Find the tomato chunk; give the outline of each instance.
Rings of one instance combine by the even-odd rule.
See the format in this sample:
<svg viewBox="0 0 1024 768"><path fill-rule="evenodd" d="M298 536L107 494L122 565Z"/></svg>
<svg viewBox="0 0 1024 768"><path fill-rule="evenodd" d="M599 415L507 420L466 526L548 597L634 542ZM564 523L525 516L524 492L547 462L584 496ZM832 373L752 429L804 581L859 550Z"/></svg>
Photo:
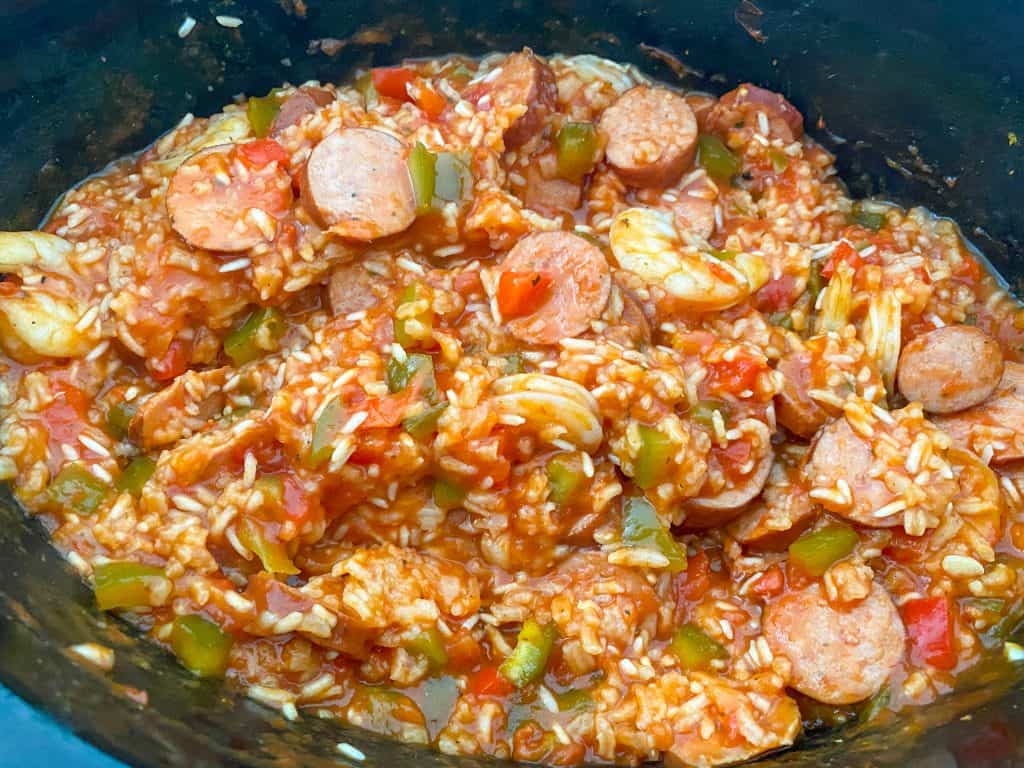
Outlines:
<svg viewBox="0 0 1024 768"><path fill-rule="evenodd" d="M259 139L238 145L238 150L245 161L255 167L261 167L275 161L281 166L285 166L290 156L279 143L271 139Z"/></svg>
<svg viewBox="0 0 1024 768"><path fill-rule="evenodd" d="M930 665L943 670L952 669L956 664L957 657L953 641L953 618L948 600L945 596L911 599L902 608L903 619L910 639L914 655Z"/></svg>
<svg viewBox="0 0 1024 768"><path fill-rule="evenodd" d="M472 693L478 696L504 696L509 694L514 690L514 686L499 672L497 666L485 666L475 673L470 682L469 688Z"/></svg>
<svg viewBox="0 0 1024 768"><path fill-rule="evenodd" d="M553 281L551 276L540 272L524 272L506 271L500 275L498 290L498 308L504 318L520 317L531 314L538 310L547 298Z"/></svg>
<svg viewBox="0 0 1024 768"><path fill-rule="evenodd" d="M372 69L371 74L372 84L379 94L402 101L410 101L406 87L415 77L413 70L405 67L385 67Z"/></svg>

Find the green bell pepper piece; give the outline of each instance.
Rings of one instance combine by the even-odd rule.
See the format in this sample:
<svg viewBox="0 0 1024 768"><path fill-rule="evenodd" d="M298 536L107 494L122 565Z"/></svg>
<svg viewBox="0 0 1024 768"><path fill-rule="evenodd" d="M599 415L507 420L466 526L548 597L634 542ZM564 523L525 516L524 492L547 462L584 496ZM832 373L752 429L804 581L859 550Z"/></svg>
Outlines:
<svg viewBox="0 0 1024 768"><path fill-rule="evenodd" d="M726 649L695 624L688 623L676 629L670 644L670 649L685 670L704 670L709 668L712 661L728 659L729 655Z"/></svg>
<svg viewBox="0 0 1024 768"><path fill-rule="evenodd" d="M417 142L409 156L408 165L417 204L417 213L424 213L430 210L433 202L435 185L435 168L437 160L437 156L426 148L422 143Z"/></svg>
<svg viewBox="0 0 1024 768"><path fill-rule="evenodd" d="M546 469L550 500L559 505L565 504L574 494L584 481L585 477L577 457L565 455L552 458L549 462Z"/></svg>
<svg viewBox="0 0 1024 768"><path fill-rule="evenodd" d="M593 169L597 152L597 134L594 124L589 122L566 122L556 136L556 156L558 175L573 182L578 182Z"/></svg>
<svg viewBox="0 0 1024 768"><path fill-rule="evenodd" d="M527 619L518 635L517 642L512 654L499 666L499 673L517 688L521 688L543 677L556 637L556 631L553 623L543 626L533 619Z"/></svg>
<svg viewBox="0 0 1024 768"><path fill-rule="evenodd" d="M115 482L115 486L119 490L128 492L136 496L140 494L143 487L152 476L156 468L156 462L147 456L141 455L132 459L122 472Z"/></svg>
<svg viewBox="0 0 1024 768"><path fill-rule="evenodd" d="M466 496L466 491L454 483L439 477L434 483L433 492L433 499L436 505L439 509L446 510L452 509L459 506Z"/></svg>
<svg viewBox="0 0 1024 768"><path fill-rule="evenodd" d="M234 365L239 366L252 361L266 353L276 350L278 340L286 330L286 321L281 311L275 308L260 308L251 314L240 327L228 335L223 342L224 352L232 361Z"/></svg>
<svg viewBox="0 0 1024 768"><path fill-rule="evenodd" d="M832 564L845 557L853 551L859 541L859 535L847 525L836 524L803 534L788 547L791 561L810 576L821 577Z"/></svg>
<svg viewBox="0 0 1024 768"><path fill-rule="evenodd" d="M418 655L426 659L431 670L435 672L443 668L448 662L448 656L443 638L437 627L430 627L420 632L405 644L406 651Z"/></svg>
<svg viewBox="0 0 1024 768"><path fill-rule="evenodd" d="M416 440L427 440L436 433L439 419L448 406L448 402L441 402L435 405L430 405L418 412L406 417L402 423L404 430Z"/></svg>
<svg viewBox="0 0 1024 768"><path fill-rule="evenodd" d="M741 171L741 161L725 145L718 137L710 134L701 134L698 140L698 162L712 178L721 181L728 181Z"/></svg>
<svg viewBox="0 0 1024 768"><path fill-rule="evenodd" d="M218 625L199 615L178 616L173 622L171 634L171 646L183 665L197 676L203 677L222 676L227 667L230 652L234 641L231 635L227 633Z"/></svg>
<svg viewBox="0 0 1024 768"><path fill-rule="evenodd" d="M653 427L640 425L638 429L641 441L641 445L634 463L633 481L638 487L644 490L654 487L665 480L676 448L667 435Z"/></svg>
<svg viewBox="0 0 1024 768"><path fill-rule="evenodd" d="M111 561L96 565L93 569L95 597L99 608L104 611L120 608L138 608L150 606L152 590L167 580L164 569L157 567L129 561Z"/></svg>
<svg viewBox="0 0 1024 768"><path fill-rule="evenodd" d="M51 482L47 492L52 503L80 515L93 515L110 491L110 487L92 474L82 463L71 463L64 466Z"/></svg>
<svg viewBox="0 0 1024 768"><path fill-rule="evenodd" d="M319 467L329 459L334 449L333 444L341 427L341 422L344 415L343 407L339 398L333 398L322 410L314 425L308 458L309 466L313 468Z"/></svg>
<svg viewBox="0 0 1024 768"><path fill-rule="evenodd" d="M669 560L668 571L676 574L686 569L687 561L685 548L677 542L658 517L655 508L645 497L631 497L625 501L624 507L622 541L629 546L651 549L664 555Z"/></svg>

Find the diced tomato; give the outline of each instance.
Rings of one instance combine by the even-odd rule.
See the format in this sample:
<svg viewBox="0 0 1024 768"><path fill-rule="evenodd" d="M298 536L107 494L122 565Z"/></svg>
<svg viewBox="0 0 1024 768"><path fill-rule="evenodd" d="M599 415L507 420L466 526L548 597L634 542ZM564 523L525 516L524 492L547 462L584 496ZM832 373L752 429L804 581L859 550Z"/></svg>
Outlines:
<svg viewBox="0 0 1024 768"><path fill-rule="evenodd" d="M839 263L846 262L855 272L863 265L867 263L876 263L878 258L874 255L866 259L860 255L859 251L846 241L842 239L836 246L821 269L821 275L827 279L831 279Z"/></svg>
<svg viewBox="0 0 1024 768"><path fill-rule="evenodd" d="M976 259L966 254L962 261L957 267L954 273L956 277L970 284L976 284L981 280L983 273L982 268Z"/></svg>
<svg viewBox="0 0 1024 768"><path fill-rule="evenodd" d="M687 567L683 578L676 581L676 588L677 604L683 600L690 602L696 602L706 593L710 585L710 559L704 550L701 550L687 560Z"/></svg>
<svg viewBox="0 0 1024 768"><path fill-rule="evenodd" d="M51 445L74 444L85 423L85 415L88 409L88 398L81 390L65 382L55 381L50 385L54 398L51 404L42 412L41 417L47 427L47 432Z"/></svg>
<svg viewBox="0 0 1024 768"><path fill-rule="evenodd" d="M939 669L950 670L956 665L957 657L953 641L953 619L949 601L945 596L912 599L902 606L903 619L910 639L913 653L919 659Z"/></svg>
<svg viewBox="0 0 1024 768"><path fill-rule="evenodd" d="M9 297L15 295L20 289L21 285L20 280L12 279L12 276L6 275L0 282L0 297Z"/></svg>
<svg viewBox="0 0 1024 768"><path fill-rule="evenodd" d="M744 465L749 461L751 454L751 446L749 442L741 440L729 442L724 449L718 450L718 456L723 457L732 465L738 467Z"/></svg>
<svg viewBox="0 0 1024 768"><path fill-rule="evenodd" d="M751 585L751 592L760 597L770 597L778 595L783 591L784 585L784 578L783 573L780 567L776 565L764 572L758 580Z"/></svg>
<svg viewBox="0 0 1024 768"><path fill-rule="evenodd" d="M460 671L472 669L482 660L484 652L482 647L478 641L474 639L470 633L463 631L456 635L447 642L446 647L449 668L454 671Z"/></svg>
<svg viewBox="0 0 1024 768"><path fill-rule="evenodd" d="M526 272L504 271L499 280L497 299L499 310L504 318L520 317L534 313L547 300L553 277L541 272Z"/></svg>
<svg viewBox="0 0 1024 768"><path fill-rule="evenodd" d="M769 281L755 294L760 309L767 312L775 312L790 308L795 297L795 280L793 276L786 274L777 279Z"/></svg>
<svg viewBox="0 0 1024 768"><path fill-rule="evenodd" d="M918 562L922 559L926 549L927 537L911 536L900 531L896 531L892 535L891 542L882 550L885 556L902 563Z"/></svg>
<svg viewBox="0 0 1024 768"><path fill-rule="evenodd" d="M752 391L756 384L759 374L768 368L765 361L743 354L738 354L732 361L722 360L711 364L708 379L708 389L723 394L731 394L736 395L745 391Z"/></svg>
<svg viewBox="0 0 1024 768"><path fill-rule="evenodd" d="M289 155L280 144L271 139L259 139L238 145L238 151L249 164L255 167L261 167L275 161L282 167L286 165L289 159Z"/></svg>
<svg viewBox="0 0 1024 768"><path fill-rule="evenodd" d="M427 114L431 119L435 119L443 113L448 104L447 99L435 90L428 84L424 82L420 88L416 100L417 106Z"/></svg>
<svg viewBox="0 0 1024 768"><path fill-rule="evenodd" d="M403 101L410 101L406 87L416 76L412 69L402 67L384 67L371 69L371 78L374 87L379 94L387 97Z"/></svg>
<svg viewBox="0 0 1024 768"><path fill-rule="evenodd" d="M173 339L163 357L155 363L150 363L150 372L157 381L166 381L177 377L187 369L191 351L191 343L180 339Z"/></svg>
<svg viewBox="0 0 1024 768"><path fill-rule="evenodd" d="M716 338L713 334L707 331L694 330L676 339L676 345L679 350L686 354L702 354L706 352L714 345Z"/></svg>
<svg viewBox="0 0 1024 768"><path fill-rule="evenodd" d="M287 517L296 523L301 524L309 520L315 512L314 500L309 493L303 486L299 478L289 473L283 478L284 494L284 506Z"/></svg>
<svg viewBox="0 0 1024 768"><path fill-rule="evenodd" d="M500 674L496 666L484 666L474 674L469 683L469 690L474 694L480 696L505 696L512 692L514 688L511 683Z"/></svg>

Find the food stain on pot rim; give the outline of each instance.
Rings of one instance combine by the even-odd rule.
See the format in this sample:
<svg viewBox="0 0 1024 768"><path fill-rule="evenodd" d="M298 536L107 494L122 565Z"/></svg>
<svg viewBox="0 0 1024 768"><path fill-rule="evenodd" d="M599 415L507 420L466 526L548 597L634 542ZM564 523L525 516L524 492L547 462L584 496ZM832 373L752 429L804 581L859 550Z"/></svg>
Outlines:
<svg viewBox="0 0 1024 768"><path fill-rule="evenodd" d="M64 194L39 231L0 233L0 373L9 396L2 408L0 474L95 591L97 604L138 626L197 676L219 679L292 719L311 713L440 750L554 764L660 759L701 766L728 764L791 745L805 729L928 705L994 659L1015 664L1021 651L1008 632L1019 618L1024 432L1024 314L951 221L879 201L851 199L835 175L832 156L803 132L803 116L783 96L746 83L719 98L662 85L633 67L587 55L542 57L523 52L421 60L364 72L350 83L286 85L205 118L187 119L142 153L118 162ZM84 644L71 651L101 669L113 667L113 650ZM342 741L337 752L359 762L363 753Z"/></svg>

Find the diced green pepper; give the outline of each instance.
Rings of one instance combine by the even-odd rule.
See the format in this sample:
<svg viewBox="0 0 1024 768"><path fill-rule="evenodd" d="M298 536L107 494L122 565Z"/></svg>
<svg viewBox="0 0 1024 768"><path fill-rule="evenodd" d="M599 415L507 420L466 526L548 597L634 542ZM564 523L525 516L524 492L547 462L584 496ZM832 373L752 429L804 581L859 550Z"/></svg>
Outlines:
<svg viewBox="0 0 1024 768"><path fill-rule="evenodd" d="M741 168L741 162L724 144L718 137L710 134L702 134L698 140L698 162L710 176L721 181L727 181L740 172Z"/></svg>
<svg viewBox="0 0 1024 768"><path fill-rule="evenodd" d="M341 421L344 415L344 410L339 398L333 398L322 410L314 425L308 458L309 466L313 468L319 467L330 458L333 451L333 443L341 427Z"/></svg>
<svg viewBox="0 0 1024 768"><path fill-rule="evenodd" d="M666 434L650 426L640 425L638 429L641 442L634 464L633 480L638 487L644 490L654 487L665 480L673 457L677 448Z"/></svg>
<svg viewBox="0 0 1024 768"><path fill-rule="evenodd" d="M434 312L429 308L411 318L396 317L394 321L394 337L396 342L406 349L415 347L421 342L420 338L412 336L407 329L407 325L411 319L429 329L433 328ZM420 300L426 297L424 287L417 283L412 283L404 289L399 302L399 306Z"/></svg>
<svg viewBox="0 0 1024 768"><path fill-rule="evenodd" d="M397 393L404 390L418 377L420 381L420 394L428 400L434 400L437 394L436 381L434 373L433 359L428 355L415 353L408 354L405 360L400 362L397 358L391 357L387 363L385 372L388 388L391 393Z"/></svg>
<svg viewBox="0 0 1024 768"><path fill-rule="evenodd" d="M129 436L131 422L139 407L139 400L131 401L132 402L122 400L109 407L106 416L106 424L108 433L113 437L119 440L123 440Z"/></svg>
<svg viewBox="0 0 1024 768"><path fill-rule="evenodd" d="M788 312L782 311L770 313L768 318L771 325L781 327L787 330L792 330L793 326L792 318Z"/></svg>
<svg viewBox="0 0 1024 768"><path fill-rule="evenodd" d="M513 652L499 667L500 674L517 688L521 688L541 678L545 671L556 636L554 624L543 626L533 619L527 619L518 635L517 642Z"/></svg>
<svg viewBox="0 0 1024 768"><path fill-rule="evenodd" d="M661 522L654 507L645 497L630 497L624 503L622 542L629 546L651 549L664 555L669 560L668 571L672 573L680 572L686 569L687 561L685 548L674 539L670 532Z"/></svg>
<svg viewBox="0 0 1024 768"><path fill-rule="evenodd" d="M713 660L723 660L729 657L728 651L695 624L688 623L676 629L669 648L679 661L684 670L700 670L709 669Z"/></svg>
<svg viewBox="0 0 1024 768"><path fill-rule="evenodd" d="M369 71L365 71L358 76L354 82L355 87L362 97L367 108L371 107L378 102L378 95L372 79L372 73Z"/></svg>
<svg viewBox="0 0 1024 768"><path fill-rule="evenodd" d="M729 249L721 249L711 248L710 253L713 257L721 261L731 261L735 260L738 254L737 251Z"/></svg>
<svg viewBox="0 0 1024 768"><path fill-rule="evenodd" d="M247 116L254 135L258 138L265 138L269 133L271 127L281 108L281 101L275 90L271 92L265 97L250 97L247 106Z"/></svg>
<svg viewBox="0 0 1024 768"><path fill-rule="evenodd" d="M825 285L825 280L821 272L823 265L824 259L811 260L809 271L807 286L807 291L809 294L812 306L815 303L818 296Z"/></svg>
<svg viewBox="0 0 1024 768"><path fill-rule="evenodd" d="M595 703L590 691L585 689L575 689L555 695L555 698L560 712L574 712L572 713L585 712L594 709Z"/></svg>
<svg viewBox="0 0 1024 768"><path fill-rule="evenodd" d="M251 314L240 327L228 335L223 343L225 353L237 367L256 359L266 353L276 350L278 340L286 331L286 324L283 314L277 308L260 308Z"/></svg>
<svg viewBox="0 0 1024 768"><path fill-rule="evenodd" d="M859 535L847 525L835 524L804 534L789 546L790 560L810 576L821 577L832 564L850 554L859 542Z"/></svg>
<svg viewBox="0 0 1024 768"><path fill-rule="evenodd" d="M435 183L435 169L437 158L435 154L431 152L421 143L417 142L409 156L408 163L417 205L417 213L424 213L430 210L433 202Z"/></svg>
<svg viewBox="0 0 1024 768"><path fill-rule="evenodd" d="M505 361L501 371L505 375L511 375L525 372L525 367L522 356L518 353L513 353L505 356Z"/></svg>
<svg viewBox="0 0 1024 768"><path fill-rule="evenodd" d="M280 477L272 475L266 475L256 479L254 483L254 490L261 492L265 500L276 506L280 506L284 504L284 485L283 481Z"/></svg>
<svg viewBox="0 0 1024 768"><path fill-rule="evenodd" d="M585 477L577 456L555 456L549 462L546 469L550 500L559 505L566 503L581 486Z"/></svg>
<svg viewBox="0 0 1024 768"><path fill-rule="evenodd" d="M136 496L140 494L143 487L152 476L156 468L156 462L143 454L134 458L124 469L114 484L118 490L126 491Z"/></svg>
<svg viewBox="0 0 1024 768"><path fill-rule="evenodd" d="M789 167L789 158L783 151L776 149L770 149L768 152L768 156L773 168L774 172L778 174L783 172Z"/></svg>
<svg viewBox="0 0 1024 768"><path fill-rule="evenodd" d="M460 202L471 190L473 183L472 173L470 167L471 160L468 152L453 153L449 152L442 152L437 154L435 169L435 175L434 194L437 199L444 202Z"/></svg>
<svg viewBox="0 0 1024 768"><path fill-rule="evenodd" d="M857 204L854 208L852 217L854 222L864 228L873 231L877 231L885 225L886 221L886 217L885 213L866 209L863 205Z"/></svg>
<svg viewBox="0 0 1024 768"><path fill-rule="evenodd" d="M459 506L466 496L466 491L454 483L442 478L438 478L435 482L433 489L433 499L437 507L443 510L448 510Z"/></svg>
<svg viewBox="0 0 1024 768"><path fill-rule="evenodd" d="M448 656L443 638L436 627L431 627L418 633L405 644L406 650L413 654L421 656L426 659L432 672L444 668L448 661Z"/></svg>
<svg viewBox="0 0 1024 768"><path fill-rule="evenodd" d="M430 405L418 412L406 417L402 423L404 430L416 440L427 440L436 433L439 419L448 406L448 402L441 402L435 405Z"/></svg>
<svg viewBox="0 0 1024 768"><path fill-rule="evenodd" d="M120 608L138 608L151 606L152 590L166 583L166 575L162 568L129 561L111 561L94 566L93 572L95 597L100 610L110 610Z"/></svg>
<svg viewBox="0 0 1024 768"><path fill-rule="evenodd" d="M230 652L234 642L233 638L215 623L199 615L178 616L173 622L171 634L171 646L183 665L192 672L201 677L222 676L227 667Z"/></svg>
<svg viewBox="0 0 1024 768"><path fill-rule="evenodd" d="M256 522L248 518L243 518L236 528L236 534L240 543L258 557L266 571L277 574L293 575L300 572L293 562L282 542L268 538L263 528Z"/></svg>
<svg viewBox="0 0 1024 768"><path fill-rule="evenodd" d="M689 415L692 420L709 430L714 428L714 414L716 411L721 415L723 422L728 420L729 414L729 409L727 405L721 401L711 400L701 400L691 410Z"/></svg>
<svg viewBox="0 0 1024 768"><path fill-rule="evenodd" d="M573 182L578 182L593 169L597 153L597 134L594 124L589 122L566 122L558 132L556 140L556 154L558 175Z"/></svg>
<svg viewBox="0 0 1024 768"><path fill-rule="evenodd" d="M52 503L80 515L93 515L108 494L110 487L92 474L82 463L71 463L64 466L51 482L47 492Z"/></svg>
<svg viewBox="0 0 1024 768"><path fill-rule="evenodd" d="M887 710L891 697L891 693L888 687L885 687L871 698L864 706L860 713L858 718L859 722L866 723L876 719Z"/></svg>

